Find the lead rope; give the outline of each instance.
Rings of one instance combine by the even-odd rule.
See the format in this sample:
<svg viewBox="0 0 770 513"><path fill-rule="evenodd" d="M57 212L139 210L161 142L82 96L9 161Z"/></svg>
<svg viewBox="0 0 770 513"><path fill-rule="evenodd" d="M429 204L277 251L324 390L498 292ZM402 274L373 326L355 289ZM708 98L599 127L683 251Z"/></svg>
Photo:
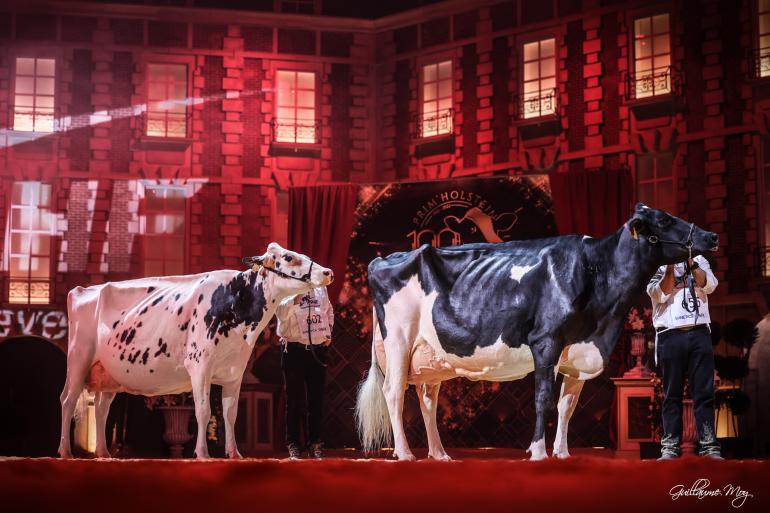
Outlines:
<svg viewBox="0 0 770 513"><path fill-rule="evenodd" d="M309 349L315 361L323 367L327 367L327 364L321 361L318 357L315 351L315 348L312 341L311 331L312 323L311 315L312 311L312 305L310 301L308 301L308 314L306 322L307 324L308 339ZM319 303L320 306L320 300Z"/></svg>

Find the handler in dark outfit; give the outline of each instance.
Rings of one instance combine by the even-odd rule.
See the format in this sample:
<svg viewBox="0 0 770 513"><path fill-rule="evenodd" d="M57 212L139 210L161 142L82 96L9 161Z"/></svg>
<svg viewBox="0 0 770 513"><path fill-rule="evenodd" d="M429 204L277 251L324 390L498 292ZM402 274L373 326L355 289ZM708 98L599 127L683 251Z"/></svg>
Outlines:
<svg viewBox="0 0 770 513"><path fill-rule="evenodd" d="M325 286L311 290L307 294L290 297L280 304L275 314L278 320L277 331L282 343L281 364L286 395L286 441L290 459L297 459L301 457L300 426L304 424L305 439L312 457L323 458L323 444L321 434L322 413L326 371L325 364L328 348L331 343L331 332L334 321L333 311Z"/></svg>
<svg viewBox="0 0 770 513"><path fill-rule="evenodd" d="M718 283L707 260L701 256L697 256L687 262L660 267L649 283L647 289L653 305L653 321L657 334L656 357L662 369L662 377L665 396L662 411L664 433L661 442L661 460L679 458L682 433L682 402L685 376L688 380L690 394L693 400L694 411L699 439L699 455L721 460L719 445L714 430L714 359L709 327L710 320L707 295L714 291ZM688 263L695 281L691 286L687 270Z"/></svg>

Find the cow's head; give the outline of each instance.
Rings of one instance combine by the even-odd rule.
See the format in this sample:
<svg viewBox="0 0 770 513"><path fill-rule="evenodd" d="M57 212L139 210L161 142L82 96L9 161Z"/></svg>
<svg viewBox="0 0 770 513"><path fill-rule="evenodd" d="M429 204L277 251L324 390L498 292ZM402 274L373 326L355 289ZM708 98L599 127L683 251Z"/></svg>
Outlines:
<svg viewBox="0 0 770 513"><path fill-rule="evenodd" d="M690 253L690 246L693 256L718 250L718 235L687 222L661 210L653 209L639 202L635 208L634 214L626 225L632 237L647 245L649 251L653 252L660 264L678 263L686 260Z"/></svg>
<svg viewBox="0 0 770 513"><path fill-rule="evenodd" d="M267 250L263 255L255 257L246 257L243 262L252 266L266 277L272 273L277 285L283 290L295 295L316 287L327 286L333 282L333 271L314 262L305 255L282 248L279 244L273 242L268 245Z"/></svg>

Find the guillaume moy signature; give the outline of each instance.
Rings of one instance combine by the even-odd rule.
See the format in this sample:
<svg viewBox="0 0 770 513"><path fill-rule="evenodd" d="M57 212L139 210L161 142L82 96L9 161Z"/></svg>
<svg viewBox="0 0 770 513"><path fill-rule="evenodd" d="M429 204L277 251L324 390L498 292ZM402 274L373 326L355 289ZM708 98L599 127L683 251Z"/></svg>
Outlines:
<svg viewBox="0 0 770 513"><path fill-rule="evenodd" d="M688 488L683 485L679 484L672 487L669 492L673 501L683 497L695 497L700 500L709 497L723 497L732 498L731 505L735 508L740 508L748 499L753 497L752 493L737 486L728 483L721 488L709 488L710 480L702 478L697 480Z"/></svg>

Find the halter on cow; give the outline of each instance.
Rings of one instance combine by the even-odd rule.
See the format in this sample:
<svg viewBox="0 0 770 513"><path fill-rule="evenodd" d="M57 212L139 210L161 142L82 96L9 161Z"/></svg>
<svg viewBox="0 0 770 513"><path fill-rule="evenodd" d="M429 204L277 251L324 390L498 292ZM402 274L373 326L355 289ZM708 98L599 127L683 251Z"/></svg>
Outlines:
<svg viewBox="0 0 770 513"><path fill-rule="evenodd" d="M209 391L212 383L222 385L222 399L227 453L230 458L240 458L234 434L241 380L248 360L258 337L283 299L332 282L333 273L303 255L284 249L272 242L264 255L243 260L250 266L260 266L246 271L223 270L194 275L138 279L73 289L68 296L68 311L70 325L66 383L61 396L62 420L59 454L65 458L71 456L69 432L73 411L84 387L96 393L97 457L109 457L105 439L105 424L109 406L118 391L150 396L181 393L192 390L198 427L198 435L195 452L198 458L207 458L206 429L210 416Z"/></svg>
<svg viewBox="0 0 770 513"><path fill-rule="evenodd" d="M402 413L405 388L410 384L418 385L418 394L428 436L429 458L447 459L436 425L436 406L441 381L461 376L476 380L508 381L535 372L535 430L529 449L534 460L547 457L544 436L546 415L553 412L555 375L564 375L558 406L558 426L552 454L567 458L567 426L585 381L601 374L615 346L629 308L638 299L656 269L717 248L718 236L665 213L638 203L631 219L615 234L599 239L573 235L540 240L434 248L426 245L408 253L396 253L370 262L369 281L374 301L372 365L359 390L356 412L358 427L364 448L369 451L389 442L392 431L396 458L413 459L403 428Z"/></svg>

